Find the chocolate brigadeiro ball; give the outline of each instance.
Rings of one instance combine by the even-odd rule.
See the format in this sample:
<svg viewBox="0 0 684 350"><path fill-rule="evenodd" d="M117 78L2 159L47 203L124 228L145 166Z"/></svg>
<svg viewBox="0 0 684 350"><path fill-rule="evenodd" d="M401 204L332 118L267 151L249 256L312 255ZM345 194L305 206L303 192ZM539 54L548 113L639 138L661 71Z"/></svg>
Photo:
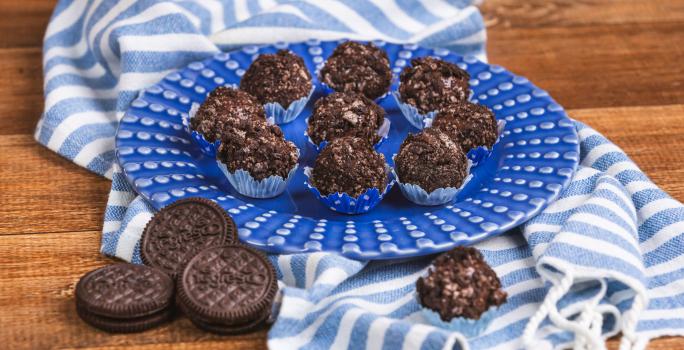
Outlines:
<svg viewBox="0 0 684 350"><path fill-rule="evenodd" d="M248 171L255 180L259 180L276 175L286 179L290 170L294 167L298 159L298 152L296 146L291 142L284 139L281 129L277 126L264 123L254 122L246 123L240 127L228 127L224 133L217 154L217 159L226 165L231 172L241 169Z"/></svg>
<svg viewBox="0 0 684 350"><path fill-rule="evenodd" d="M384 110L374 102L363 95L351 92L335 92L316 101L313 113L308 122L307 134L317 145L324 141L330 141L343 136L357 136L366 139L372 144L378 143L380 136L376 133L383 123L385 114Z"/></svg>
<svg viewBox="0 0 684 350"><path fill-rule="evenodd" d="M341 137L330 142L321 152L316 159L311 178L312 185L316 187L322 195L326 196L333 193L345 193L352 197L356 198L370 188L377 188L381 193L385 188L388 181L388 175L384 156L376 151L368 141L362 138L354 137Z"/></svg>
<svg viewBox="0 0 684 350"><path fill-rule="evenodd" d="M484 260L483 256L477 249L470 247L457 247L437 257L429 270L427 277L419 278L416 286L419 299L421 305L438 313L443 321L450 322L453 318L462 317L475 320L479 319L483 313L493 306L499 306L506 302L507 293L501 289L501 283L495 272Z"/></svg>
<svg viewBox="0 0 684 350"><path fill-rule="evenodd" d="M322 81L336 91L354 92L361 93L371 99L376 99L388 91L391 81L391 72L388 58L386 53L371 43L364 44L350 41L339 45L328 59L320 74Z"/></svg>
<svg viewBox="0 0 684 350"><path fill-rule="evenodd" d="M206 140L213 143L221 138L221 135L225 127L230 124L236 124L243 120L261 120L265 122L265 114L263 106L255 97L243 91L231 88L221 86L213 90L199 108L195 115L190 121L190 125L191 129L196 131L203 135Z"/></svg>
<svg viewBox="0 0 684 350"><path fill-rule="evenodd" d="M423 57L411 60L411 66L404 69L401 73L399 91L402 102L416 107L420 113L426 113L438 110L467 99L469 95L469 74L455 64L431 57Z"/></svg>
<svg viewBox="0 0 684 350"><path fill-rule="evenodd" d="M464 102L449 107L439 112L432 123L432 127L439 129L448 134L453 140L461 145L463 152L467 153L470 150L476 147L481 146L491 149L498 137L498 129L497 122L493 113L485 106L468 102Z"/></svg>
<svg viewBox="0 0 684 350"><path fill-rule="evenodd" d="M262 54L252 63L242 78L240 84L240 88L256 97L260 103L264 104L272 102L277 102L284 108L288 107L290 103L301 98L308 96L312 87L312 78L302 58L297 55L286 50L280 50L274 54Z"/></svg>
<svg viewBox="0 0 684 350"><path fill-rule="evenodd" d="M458 145L451 140L445 133L433 128L427 128L417 134L410 134L403 142L395 159L396 170L399 180L403 183L418 185L428 193L438 188L444 188L451 187L456 188L460 187L467 175L467 158Z"/></svg>

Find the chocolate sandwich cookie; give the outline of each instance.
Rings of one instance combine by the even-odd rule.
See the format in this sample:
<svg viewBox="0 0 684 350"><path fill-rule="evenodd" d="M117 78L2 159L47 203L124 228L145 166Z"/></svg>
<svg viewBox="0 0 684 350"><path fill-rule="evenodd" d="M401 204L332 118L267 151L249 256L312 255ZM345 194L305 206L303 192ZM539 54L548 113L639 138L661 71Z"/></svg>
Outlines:
<svg viewBox="0 0 684 350"><path fill-rule="evenodd" d="M148 266L128 264L116 264L103 267L88 273L81 278L76 287L76 307L78 315L86 322L97 328L110 332L133 332L142 331L156 326L168 320L172 316L173 310L174 284L172 279L162 271Z"/></svg>
<svg viewBox="0 0 684 350"><path fill-rule="evenodd" d="M158 268L175 278L182 267L189 259L204 248L220 246L238 241L236 225L222 207L208 199L196 197L179 200L159 211L146 226L141 239L141 257L144 264Z"/></svg>
<svg viewBox="0 0 684 350"><path fill-rule="evenodd" d="M264 254L251 248L240 245L225 245L225 246L206 249L190 260L184 269L177 283L178 293L178 301L182 309L195 325L203 329L221 334L230 334L243 333L259 327L269 316L273 300L277 291L277 284L275 270Z"/></svg>
<svg viewBox="0 0 684 350"><path fill-rule="evenodd" d="M362 94L373 100L380 97L388 91L391 83L391 73L388 56L383 50L371 43L364 44L357 42L348 41L338 46L327 60L325 65L320 72L321 81L334 90L340 92L354 92Z"/></svg>

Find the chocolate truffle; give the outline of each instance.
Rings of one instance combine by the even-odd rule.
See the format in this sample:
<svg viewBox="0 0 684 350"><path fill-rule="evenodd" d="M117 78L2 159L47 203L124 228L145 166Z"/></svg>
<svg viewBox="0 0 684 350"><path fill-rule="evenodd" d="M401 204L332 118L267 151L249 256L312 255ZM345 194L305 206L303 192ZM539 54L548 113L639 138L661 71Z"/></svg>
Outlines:
<svg viewBox="0 0 684 350"><path fill-rule="evenodd" d="M469 74L455 64L431 57L424 57L411 60L411 66L404 69L401 73L399 91L402 102L416 107L421 114L442 109L458 102L466 100L469 96Z"/></svg>
<svg viewBox="0 0 684 350"><path fill-rule="evenodd" d="M256 97L262 104L277 102L284 108L288 108L290 103L301 98L308 96L312 87L312 78L302 58L297 55L286 50L280 50L274 54L262 54L252 63L242 78L240 84L240 88Z"/></svg>
<svg viewBox="0 0 684 350"><path fill-rule="evenodd" d="M217 140L220 140L223 130L229 125L238 123L242 120L259 120L266 122L264 108L255 97L243 91L231 88L220 86L213 90L199 108L194 116L190 121L190 125L191 129L196 131L203 135L206 140L213 143Z"/></svg>
<svg viewBox="0 0 684 350"><path fill-rule="evenodd" d="M479 319L483 313L493 306L499 306L506 301L507 293L501 289L501 283L495 272L484 260L483 256L477 249L470 247L457 247L437 257L429 270L427 277L419 278L416 286L419 299L421 305L438 313L443 321L450 322L453 318L462 317L475 320Z"/></svg>
<svg viewBox="0 0 684 350"><path fill-rule="evenodd" d="M357 137L341 137L330 142L321 152L316 159L311 178L312 185L317 188L320 193L325 196L335 193L346 193L351 197L356 198L367 190L376 187L380 192L384 191L388 181L388 175L384 156L374 150L372 146L367 140Z"/></svg>
<svg viewBox="0 0 684 350"><path fill-rule="evenodd" d="M438 188L444 188L451 187L456 188L460 187L467 175L467 158L458 145L451 140L447 135L434 128L427 128L417 134L410 134L403 142L395 159L396 171L400 182L418 185L428 193Z"/></svg>
<svg viewBox="0 0 684 350"><path fill-rule="evenodd" d="M322 82L336 91L353 92L361 93L371 99L376 99L388 91L391 81L391 73L387 54L372 43L364 44L350 41L339 45L328 59L320 74Z"/></svg>
<svg viewBox="0 0 684 350"><path fill-rule="evenodd" d="M381 140L377 132L383 123L385 114L383 109L374 102L363 95L351 92L335 92L316 101L313 113L308 122L307 133L316 145L324 141L330 141L343 136L355 136L363 138L374 144Z"/></svg>
<svg viewBox="0 0 684 350"><path fill-rule="evenodd" d="M246 123L240 127L228 127L223 134L217 154L217 159L226 165L230 172L234 172L239 169L247 170L255 180L259 180L276 175L286 179L290 170L294 167L298 159L298 152L296 146L291 142L284 139L281 129L275 125L254 122Z"/></svg>
<svg viewBox="0 0 684 350"><path fill-rule="evenodd" d="M459 143L462 149L465 153L476 147L481 146L491 149L498 137L498 129L497 122L492 112L485 106L468 102L464 102L449 107L439 112L433 122L432 127L439 129L449 135L455 142Z"/></svg>

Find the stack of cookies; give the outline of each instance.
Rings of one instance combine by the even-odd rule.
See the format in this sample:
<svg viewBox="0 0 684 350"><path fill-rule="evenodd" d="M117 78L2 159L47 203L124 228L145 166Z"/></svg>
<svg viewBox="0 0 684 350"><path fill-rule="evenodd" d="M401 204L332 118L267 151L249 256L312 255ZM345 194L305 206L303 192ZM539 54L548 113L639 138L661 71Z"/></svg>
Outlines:
<svg viewBox="0 0 684 350"><path fill-rule="evenodd" d="M154 216L145 228L141 241L141 258L145 265L123 264L109 265L83 275L76 288L76 302L78 315L86 322L100 329L111 332L138 332L157 326L171 319L175 311L174 294L180 309L201 329L220 334L232 334L248 332L264 325L271 313L271 308L277 289L275 269L263 253L239 244L235 224L226 211L213 201L202 198L188 198L174 203L164 208Z"/></svg>

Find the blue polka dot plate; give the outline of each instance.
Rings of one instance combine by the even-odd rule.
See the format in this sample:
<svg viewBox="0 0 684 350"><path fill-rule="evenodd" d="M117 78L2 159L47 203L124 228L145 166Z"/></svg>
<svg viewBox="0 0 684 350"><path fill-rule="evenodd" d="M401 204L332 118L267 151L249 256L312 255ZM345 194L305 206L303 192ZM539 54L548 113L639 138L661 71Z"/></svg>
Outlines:
<svg viewBox="0 0 684 350"><path fill-rule="evenodd" d="M238 51L220 53L204 61L192 63L145 90L131 104L120 125L116 138L117 156L127 178L137 191L157 209L182 198L197 196L213 199L228 211L239 227L239 236L243 242L272 253L292 253L322 251L335 252L355 259L384 259L417 256L440 252L459 245L471 244L502 233L528 220L554 200L568 184L578 164L579 154L577 133L565 112L546 92L499 66L483 63L472 57L461 57L445 50L377 42L388 53L395 76L392 90L397 88L397 75L412 57L433 55L455 63L470 72L473 102L484 104L494 111L497 118L506 121L503 136L488 159L473 169L473 177L450 204L434 207L418 206L406 200L395 186L378 206L366 214L354 215L338 214L324 207L307 189L303 169L313 164L317 152L305 136L306 122L314 102L325 90L315 78L316 90L303 112L292 122L282 126L285 136L300 148L300 166L284 193L273 199L254 199L241 196L232 188L217 166L215 160L204 155L183 126L193 102L201 103L216 86L237 84L245 70L257 55L286 48L302 56L311 71L317 73L339 42L308 41L304 43L246 47ZM418 131L404 118L393 98L383 98L380 102L391 122L389 137L378 149L390 160L407 134Z"/></svg>

